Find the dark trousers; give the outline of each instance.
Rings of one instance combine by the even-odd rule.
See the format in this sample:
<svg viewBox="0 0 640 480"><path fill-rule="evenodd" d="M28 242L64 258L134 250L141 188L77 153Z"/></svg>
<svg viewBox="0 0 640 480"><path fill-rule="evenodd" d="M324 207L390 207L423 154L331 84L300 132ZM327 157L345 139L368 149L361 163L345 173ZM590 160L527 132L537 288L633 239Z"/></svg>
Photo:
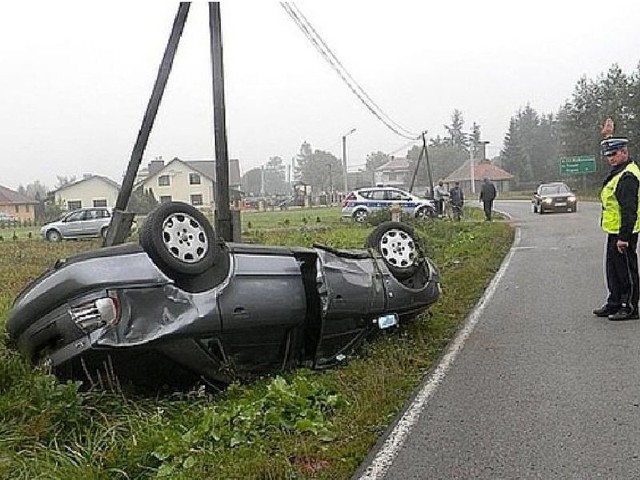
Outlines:
<svg viewBox="0 0 640 480"><path fill-rule="evenodd" d="M492 217L492 212L493 200L483 200L485 218L487 221L491 221Z"/></svg>
<svg viewBox="0 0 640 480"><path fill-rule="evenodd" d="M639 294L638 283L639 285L638 263L636 251L638 238L638 233L631 235L628 247L624 253L617 252L616 243L619 237L615 234L607 235L606 257L605 261L606 265L606 278L609 295L607 300L607 304L615 307L625 305L632 307L636 312L638 308Z"/></svg>

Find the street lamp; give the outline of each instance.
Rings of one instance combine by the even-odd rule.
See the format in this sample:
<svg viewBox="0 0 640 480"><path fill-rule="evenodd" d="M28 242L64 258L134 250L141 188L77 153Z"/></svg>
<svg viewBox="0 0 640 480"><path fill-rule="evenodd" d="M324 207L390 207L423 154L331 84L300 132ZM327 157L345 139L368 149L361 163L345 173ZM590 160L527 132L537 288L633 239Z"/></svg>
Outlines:
<svg viewBox="0 0 640 480"><path fill-rule="evenodd" d="M343 158L344 183L344 192L346 196L348 193L348 188L347 165L347 160L346 141L346 137L356 131L356 128L352 128L351 130L342 136Z"/></svg>

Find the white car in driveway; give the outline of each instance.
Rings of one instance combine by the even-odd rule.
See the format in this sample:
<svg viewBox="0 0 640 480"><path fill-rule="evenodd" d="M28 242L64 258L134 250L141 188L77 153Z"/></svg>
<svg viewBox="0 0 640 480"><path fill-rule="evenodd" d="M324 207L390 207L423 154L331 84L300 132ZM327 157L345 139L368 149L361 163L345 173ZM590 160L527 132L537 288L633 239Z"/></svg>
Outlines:
<svg viewBox="0 0 640 480"><path fill-rule="evenodd" d="M89 237L101 237L105 239L111 219L111 209L107 207L94 207L92 208L82 208L65 214L61 219L45 225L41 228L41 234L45 240L54 242L66 239L75 239Z"/></svg>
<svg viewBox="0 0 640 480"><path fill-rule="evenodd" d="M435 205L433 201L428 199L422 198L394 187L369 187L355 190L347 195L342 204L342 218L351 218L357 222L364 222L369 214L377 211L389 209L394 204L398 204L403 212L418 218L433 217L437 216Z"/></svg>

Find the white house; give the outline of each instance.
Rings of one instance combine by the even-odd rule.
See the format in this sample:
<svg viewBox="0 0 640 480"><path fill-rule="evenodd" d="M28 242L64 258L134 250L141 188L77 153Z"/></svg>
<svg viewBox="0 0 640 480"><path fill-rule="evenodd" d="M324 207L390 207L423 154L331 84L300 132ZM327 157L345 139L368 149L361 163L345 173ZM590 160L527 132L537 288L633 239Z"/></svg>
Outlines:
<svg viewBox="0 0 640 480"><path fill-rule="evenodd" d="M62 205L63 208L69 211L85 207L115 207L116 200L119 192L120 187L117 183L106 177L97 175L86 175L83 179L74 182L63 186L51 193L54 197L56 204Z"/></svg>
<svg viewBox="0 0 640 480"><path fill-rule="evenodd" d="M394 158L377 168L374 173L374 180L376 185L394 186L395 187L404 188L407 183L409 168L409 161L405 158L400 157Z"/></svg>
<svg viewBox="0 0 640 480"><path fill-rule="evenodd" d="M156 199L161 202L176 201L181 201L203 209L213 209L214 201L215 173L215 161L208 160L198 161L184 161L176 157L165 165L164 161L159 159L151 161L146 168L147 176L138 183L137 187L142 186L145 191L151 191ZM238 160L229 160L229 184L231 190L238 190L241 183Z"/></svg>

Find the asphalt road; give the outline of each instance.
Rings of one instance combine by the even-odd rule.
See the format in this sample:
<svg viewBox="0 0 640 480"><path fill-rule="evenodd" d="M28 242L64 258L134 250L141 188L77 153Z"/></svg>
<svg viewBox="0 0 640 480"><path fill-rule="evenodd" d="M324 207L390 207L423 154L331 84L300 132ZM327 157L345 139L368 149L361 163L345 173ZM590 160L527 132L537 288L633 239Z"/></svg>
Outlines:
<svg viewBox="0 0 640 480"><path fill-rule="evenodd" d="M591 310L603 303L606 293L603 278L603 255L604 235L599 229L599 204L582 202L577 213L534 215L529 202L496 202L495 208L509 213L520 231L508 263L461 349L408 430L405 440L394 451L380 441L355 478L414 479L556 479L640 479L640 321L614 322L592 316ZM385 455L388 465L372 472L371 465Z"/></svg>

